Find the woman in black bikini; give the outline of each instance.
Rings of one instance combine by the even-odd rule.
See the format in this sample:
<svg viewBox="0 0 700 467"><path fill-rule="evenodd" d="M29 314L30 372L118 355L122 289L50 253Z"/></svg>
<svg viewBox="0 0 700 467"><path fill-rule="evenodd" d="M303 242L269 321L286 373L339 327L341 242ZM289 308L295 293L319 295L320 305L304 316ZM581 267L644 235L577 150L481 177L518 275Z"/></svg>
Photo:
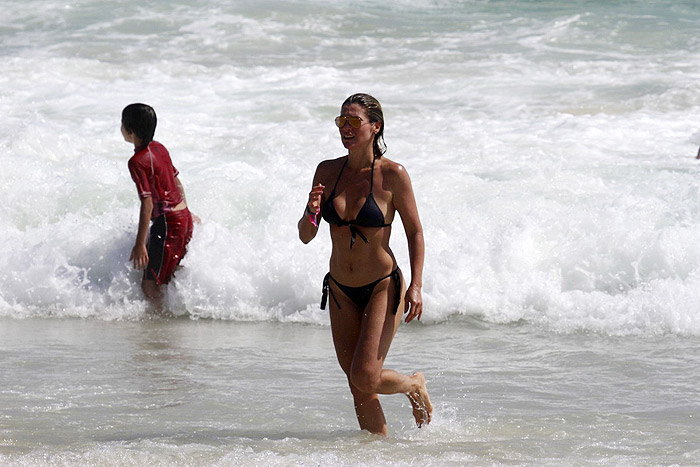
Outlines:
<svg viewBox="0 0 700 467"><path fill-rule="evenodd" d="M406 314L405 322L420 318L422 311L421 287L424 252L423 234L410 179L403 166L384 157L383 133L384 123L381 107L377 100L367 94L354 94L343 103L340 116L335 119L347 156L321 162L317 168L304 215L298 224L300 240L307 244L317 234L319 215L330 224L332 247L330 271L324 280L322 306L329 305L332 334L338 360L348 378L360 427L374 433L387 435L387 424L377 395L405 393L411 402L416 423L420 426L430 422L432 411L424 376L418 372L408 376L382 366L402 317L399 308ZM408 239L411 273L411 281L407 288L389 245L392 221L398 210Z"/></svg>

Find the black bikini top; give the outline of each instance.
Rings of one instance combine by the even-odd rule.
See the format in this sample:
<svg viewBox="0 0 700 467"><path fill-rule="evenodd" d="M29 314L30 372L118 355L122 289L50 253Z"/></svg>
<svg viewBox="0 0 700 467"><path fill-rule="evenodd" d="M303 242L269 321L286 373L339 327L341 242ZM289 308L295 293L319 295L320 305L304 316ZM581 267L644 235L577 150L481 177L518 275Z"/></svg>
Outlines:
<svg viewBox="0 0 700 467"><path fill-rule="evenodd" d="M351 233L351 237L350 248L354 245L357 234L366 243L370 242L357 227L373 227L378 228L387 227L391 225L386 223L384 216L373 195L373 185L374 159L372 162L371 171L370 190L365 202L354 220L346 221L339 216L335 208L333 201L337 184L348 161L348 158L343 165L329 197L323 205L322 212L322 217L330 224L334 224L340 226L349 226Z"/></svg>

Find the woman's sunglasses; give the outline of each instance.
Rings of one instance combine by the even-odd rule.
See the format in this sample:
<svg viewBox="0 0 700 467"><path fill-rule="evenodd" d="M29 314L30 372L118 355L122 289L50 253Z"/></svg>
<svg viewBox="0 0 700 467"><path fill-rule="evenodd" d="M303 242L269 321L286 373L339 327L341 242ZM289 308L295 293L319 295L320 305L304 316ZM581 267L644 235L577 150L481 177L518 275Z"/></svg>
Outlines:
<svg viewBox="0 0 700 467"><path fill-rule="evenodd" d="M335 123L338 128L343 128L348 122L352 128L357 129L362 126L362 121L361 117L353 116L339 116L335 118Z"/></svg>

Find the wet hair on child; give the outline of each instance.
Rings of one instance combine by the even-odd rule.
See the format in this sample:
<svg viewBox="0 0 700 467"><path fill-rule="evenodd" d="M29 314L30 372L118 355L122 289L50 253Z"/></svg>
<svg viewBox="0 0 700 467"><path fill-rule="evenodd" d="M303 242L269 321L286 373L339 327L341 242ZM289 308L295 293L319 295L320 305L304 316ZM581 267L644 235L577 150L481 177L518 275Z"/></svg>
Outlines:
<svg viewBox="0 0 700 467"><path fill-rule="evenodd" d="M153 140L157 121L156 113L152 107L148 105L140 103L134 103L125 107L122 112L122 123L126 131L136 135L142 143L147 143Z"/></svg>

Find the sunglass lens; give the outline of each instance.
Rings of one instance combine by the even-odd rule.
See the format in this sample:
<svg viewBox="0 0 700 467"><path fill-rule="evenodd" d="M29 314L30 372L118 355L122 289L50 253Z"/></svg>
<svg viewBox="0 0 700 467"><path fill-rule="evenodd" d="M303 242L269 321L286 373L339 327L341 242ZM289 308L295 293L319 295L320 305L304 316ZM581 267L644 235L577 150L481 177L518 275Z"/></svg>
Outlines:
<svg viewBox="0 0 700 467"><path fill-rule="evenodd" d="M352 116L339 116L335 118L335 122L338 128L343 128L347 122L350 124L352 128L357 129L362 125L362 121L360 117Z"/></svg>

